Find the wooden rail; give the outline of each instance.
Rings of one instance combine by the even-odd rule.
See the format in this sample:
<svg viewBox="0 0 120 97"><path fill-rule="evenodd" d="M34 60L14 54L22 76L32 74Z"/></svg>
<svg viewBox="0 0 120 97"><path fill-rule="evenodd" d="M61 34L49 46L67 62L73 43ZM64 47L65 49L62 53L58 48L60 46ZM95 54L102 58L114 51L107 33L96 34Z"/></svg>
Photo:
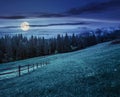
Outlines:
<svg viewBox="0 0 120 97"><path fill-rule="evenodd" d="M8 68L0 69L0 76L11 74L16 73L18 73L19 78L21 76L23 71L27 71L24 73L28 73L35 70L35 69L39 69L37 68L41 67L45 65L48 65L50 63L47 61L43 62L33 64L29 64L21 66L21 65L14 67Z"/></svg>

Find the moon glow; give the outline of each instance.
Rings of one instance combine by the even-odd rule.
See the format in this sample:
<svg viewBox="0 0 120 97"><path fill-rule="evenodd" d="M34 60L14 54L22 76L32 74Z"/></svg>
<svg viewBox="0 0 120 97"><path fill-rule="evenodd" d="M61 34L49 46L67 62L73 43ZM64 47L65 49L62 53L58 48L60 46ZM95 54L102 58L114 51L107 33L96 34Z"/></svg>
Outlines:
<svg viewBox="0 0 120 97"><path fill-rule="evenodd" d="M30 28L29 23L27 22L23 22L22 24L21 22L20 28L24 31L28 31Z"/></svg>

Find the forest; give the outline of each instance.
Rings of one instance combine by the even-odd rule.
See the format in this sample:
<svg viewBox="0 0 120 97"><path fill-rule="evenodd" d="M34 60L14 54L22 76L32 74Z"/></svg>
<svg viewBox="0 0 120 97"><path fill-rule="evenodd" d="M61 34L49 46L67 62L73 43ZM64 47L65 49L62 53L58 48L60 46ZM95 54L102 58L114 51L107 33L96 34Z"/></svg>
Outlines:
<svg viewBox="0 0 120 97"><path fill-rule="evenodd" d="M0 40L0 63L10 62L13 61L25 59L35 57L49 55L53 54L69 52L77 50L80 50L84 48L104 42L109 41L120 38L120 29L115 30L110 32L108 31L103 31L99 29L95 30L97 31L94 31L78 34L77 35L73 34L74 35L70 36L66 33L67 34L63 36L63 35L58 34L56 38L45 39L43 36L42 38L40 37L32 36L29 38L20 34L14 36L6 35L1 37Z"/></svg>

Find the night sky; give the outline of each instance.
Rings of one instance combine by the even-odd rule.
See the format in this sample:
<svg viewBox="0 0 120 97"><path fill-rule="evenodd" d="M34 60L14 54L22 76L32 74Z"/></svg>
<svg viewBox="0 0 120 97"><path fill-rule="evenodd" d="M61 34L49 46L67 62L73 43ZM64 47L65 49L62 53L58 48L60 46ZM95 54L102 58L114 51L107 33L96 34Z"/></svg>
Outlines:
<svg viewBox="0 0 120 97"><path fill-rule="evenodd" d="M73 30L80 32L80 29L86 28L88 29L92 27L95 28L105 27L107 24L107 27L115 26L117 25L118 27L120 20L120 0L0 0L0 22L3 24L0 24L0 31L5 32L9 31L10 32L15 33L22 32L19 28L20 23L25 21L30 23L31 29L29 32L29 35L32 34L32 31L36 31L37 34L36 35L40 34L43 35L43 32L46 32L46 35L50 33L48 33L51 29L52 32L60 32L60 33L68 31L72 31L75 32ZM42 29L48 29L46 30L42 31L44 30ZM61 29L63 30L58 30Z"/></svg>

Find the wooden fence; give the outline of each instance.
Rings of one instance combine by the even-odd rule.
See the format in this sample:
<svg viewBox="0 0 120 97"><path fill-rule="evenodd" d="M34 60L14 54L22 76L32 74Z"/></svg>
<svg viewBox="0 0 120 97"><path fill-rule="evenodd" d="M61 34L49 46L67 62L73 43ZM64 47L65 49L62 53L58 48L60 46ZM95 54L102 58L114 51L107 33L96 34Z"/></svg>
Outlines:
<svg viewBox="0 0 120 97"><path fill-rule="evenodd" d="M15 73L17 73L19 77L21 76L23 71L27 71L24 73L28 73L35 70L35 69L39 69L37 68L41 67L45 65L48 65L49 63L50 62L46 61L44 62L43 62L32 64L25 65L21 66L21 65L9 68L0 69L0 76L7 75Z"/></svg>

